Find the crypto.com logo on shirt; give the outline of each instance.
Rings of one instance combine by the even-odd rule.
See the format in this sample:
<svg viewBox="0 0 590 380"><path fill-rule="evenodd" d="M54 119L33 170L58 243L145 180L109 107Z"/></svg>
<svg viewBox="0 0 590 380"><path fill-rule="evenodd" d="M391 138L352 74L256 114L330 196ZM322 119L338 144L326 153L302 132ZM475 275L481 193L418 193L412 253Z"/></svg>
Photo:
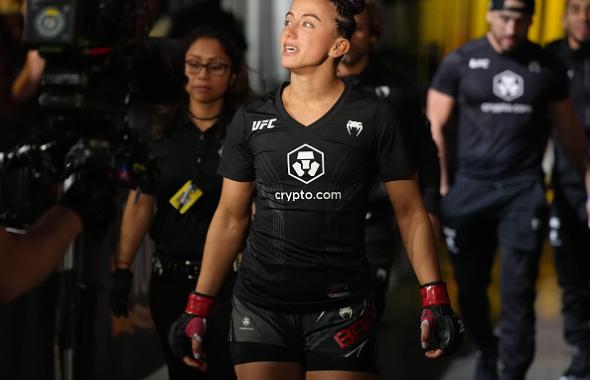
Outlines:
<svg viewBox="0 0 590 380"><path fill-rule="evenodd" d="M307 144L303 144L287 154L288 174L292 177L306 184L308 184L325 174L324 153L317 149Z"/></svg>
<svg viewBox="0 0 590 380"><path fill-rule="evenodd" d="M288 174L292 177L305 184L309 184L320 177L325 174L325 161L323 152L307 144L303 144L287 154ZM342 193L338 191L322 191L312 192L300 190L299 191L277 192L274 195L276 200L291 202L296 202L302 200L342 200Z"/></svg>

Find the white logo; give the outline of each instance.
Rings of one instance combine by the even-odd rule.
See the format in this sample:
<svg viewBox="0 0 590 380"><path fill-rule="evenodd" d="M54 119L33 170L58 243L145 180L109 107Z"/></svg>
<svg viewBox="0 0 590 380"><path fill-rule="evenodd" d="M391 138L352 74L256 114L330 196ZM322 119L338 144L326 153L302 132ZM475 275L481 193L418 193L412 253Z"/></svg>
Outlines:
<svg viewBox="0 0 590 380"><path fill-rule="evenodd" d="M456 244L457 235L457 231L454 229L447 227L443 226L443 234L444 232L447 248L450 252L455 254L459 253L459 250Z"/></svg>
<svg viewBox="0 0 590 380"><path fill-rule="evenodd" d="M351 318L353 313L351 307L344 307L339 310L339 314L340 316L343 320L347 320Z"/></svg>
<svg viewBox="0 0 590 380"><path fill-rule="evenodd" d="M558 247L562 246L563 243L561 239L560 229L561 227L561 222L559 218L554 216L549 219L550 232L549 230L549 238L550 244L554 247Z"/></svg>
<svg viewBox="0 0 590 380"><path fill-rule="evenodd" d="M391 90L389 86L385 85L381 85L383 86L377 86L375 89L375 93L378 97L383 98L387 98L391 94Z"/></svg>
<svg viewBox="0 0 590 380"><path fill-rule="evenodd" d="M469 68L472 69L488 69L490 64L490 59L486 58L471 58L469 62Z"/></svg>
<svg viewBox="0 0 590 380"><path fill-rule="evenodd" d="M349 135L358 137L362 131L363 129L363 123L361 122L349 120L347 123L346 127Z"/></svg>
<svg viewBox="0 0 590 380"><path fill-rule="evenodd" d="M496 75L493 79L493 91L495 95L504 100L508 102L520 97L524 94L524 82L523 78L519 75L509 70L508 70Z"/></svg>
<svg viewBox="0 0 590 380"><path fill-rule="evenodd" d="M304 144L287 154L288 174L294 178L306 184L308 184L325 174L324 167L324 153L317 149L307 144Z"/></svg>
<svg viewBox="0 0 590 380"><path fill-rule="evenodd" d="M533 61L529 63L529 71L534 72L532 73L537 73L541 72L541 67L540 63L536 61Z"/></svg>
<svg viewBox="0 0 590 380"><path fill-rule="evenodd" d="M274 128L274 122L278 119L276 118L272 118L274 119L270 119L255 121L252 124L252 131L261 130L265 128L270 129Z"/></svg>
<svg viewBox="0 0 590 380"><path fill-rule="evenodd" d="M239 330L246 331L253 331L254 329L251 325L251 318L247 316L244 316L241 321L241 325L239 328Z"/></svg>

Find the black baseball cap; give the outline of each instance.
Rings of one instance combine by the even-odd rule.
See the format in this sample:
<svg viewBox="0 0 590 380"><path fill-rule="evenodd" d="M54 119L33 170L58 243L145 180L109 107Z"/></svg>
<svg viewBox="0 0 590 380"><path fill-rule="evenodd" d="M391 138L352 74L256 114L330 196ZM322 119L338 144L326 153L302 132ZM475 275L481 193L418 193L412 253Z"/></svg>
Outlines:
<svg viewBox="0 0 590 380"><path fill-rule="evenodd" d="M515 12L527 13L532 15L535 11L535 0L517 0L523 5L517 6L512 5L508 6L506 3L506 0L490 0L489 9L492 10L507 10Z"/></svg>

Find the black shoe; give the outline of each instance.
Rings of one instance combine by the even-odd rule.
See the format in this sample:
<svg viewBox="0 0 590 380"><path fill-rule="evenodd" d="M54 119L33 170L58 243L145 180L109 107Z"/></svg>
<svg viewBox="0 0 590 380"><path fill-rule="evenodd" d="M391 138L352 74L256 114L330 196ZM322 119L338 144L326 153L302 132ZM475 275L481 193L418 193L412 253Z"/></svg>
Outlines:
<svg viewBox="0 0 590 380"><path fill-rule="evenodd" d="M581 349L578 347L574 347L572 360L570 365L564 373L560 378L560 380L590 380L590 351L587 349Z"/></svg>
<svg viewBox="0 0 590 380"><path fill-rule="evenodd" d="M476 368L475 373L474 380L498 380L497 361L497 357L492 357L478 356L476 363Z"/></svg>

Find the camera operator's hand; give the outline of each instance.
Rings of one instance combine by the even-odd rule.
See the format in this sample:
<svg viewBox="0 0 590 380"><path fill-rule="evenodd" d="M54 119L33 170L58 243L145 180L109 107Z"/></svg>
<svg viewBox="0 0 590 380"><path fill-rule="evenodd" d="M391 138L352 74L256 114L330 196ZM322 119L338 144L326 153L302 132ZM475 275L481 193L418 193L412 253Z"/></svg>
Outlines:
<svg viewBox="0 0 590 380"><path fill-rule="evenodd" d="M446 288L446 284L441 281L422 285L420 289L423 309L421 317L421 337L422 347L425 352L427 357L433 358L454 353L460 348L464 332L464 327L461 318L456 315L451 308Z"/></svg>
<svg viewBox="0 0 590 380"><path fill-rule="evenodd" d="M131 270L127 268L117 268L113 273L112 285L110 295L110 301L113 314L117 317L127 317L129 313L129 297L132 285L133 274Z"/></svg>
<svg viewBox="0 0 590 380"><path fill-rule="evenodd" d="M202 346L207 332L207 319L211 317L215 304L214 298L193 291L189 295L188 302L185 311L172 325L169 332L169 345L173 353L185 363L189 366L204 372L208 371Z"/></svg>

